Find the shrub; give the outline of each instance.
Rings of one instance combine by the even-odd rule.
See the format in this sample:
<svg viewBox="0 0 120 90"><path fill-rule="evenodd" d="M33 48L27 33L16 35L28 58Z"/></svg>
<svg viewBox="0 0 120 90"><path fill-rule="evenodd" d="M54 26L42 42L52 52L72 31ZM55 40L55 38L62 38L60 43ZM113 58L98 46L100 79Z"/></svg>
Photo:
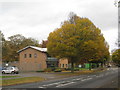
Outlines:
<svg viewBox="0 0 120 90"><path fill-rule="evenodd" d="M71 70L71 68L66 68L66 72L67 71Z"/></svg>
<svg viewBox="0 0 120 90"><path fill-rule="evenodd" d="M53 70L51 68L47 68L43 71L47 72L51 72Z"/></svg>
<svg viewBox="0 0 120 90"><path fill-rule="evenodd" d="M64 68L63 68L59 68L63 71L67 70Z"/></svg>
<svg viewBox="0 0 120 90"><path fill-rule="evenodd" d="M44 72L44 70L37 70L39 71L35 71L38 72Z"/></svg>
<svg viewBox="0 0 120 90"><path fill-rule="evenodd" d="M53 72L56 68L57 67L51 67L51 69Z"/></svg>
<svg viewBox="0 0 120 90"><path fill-rule="evenodd" d="M61 72L63 70L59 69L55 69L54 72Z"/></svg>
<svg viewBox="0 0 120 90"><path fill-rule="evenodd" d="M79 68L74 68L74 71L79 71Z"/></svg>
<svg viewBox="0 0 120 90"><path fill-rule="evenodd" d="M77 68L74 68L74 71L79 71L81 69ZM64 70L68 71L72 69L71 68L67 68Z"/></svg>

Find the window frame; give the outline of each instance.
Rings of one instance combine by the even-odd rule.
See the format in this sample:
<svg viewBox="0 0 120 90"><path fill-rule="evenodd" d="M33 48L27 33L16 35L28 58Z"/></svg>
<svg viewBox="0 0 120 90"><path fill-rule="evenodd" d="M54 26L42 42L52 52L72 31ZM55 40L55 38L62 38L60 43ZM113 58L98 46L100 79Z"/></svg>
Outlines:
<svg viewBox="0 0 120 90"><path fill-rule="evenodd" d="M27 54L24 54L24 58L27 58Z"/></svg>
<svg viewBox="0 0 120 90"><path fill-rule="evenodd" d="M35 52L34 54L34 58L37 58L37 54Z"/></svg>
<svg viewBox="0 0 120 90"><path fill-rule="evenodd" d="M29 54L29 58L32 58L32 54Z"/></svg>

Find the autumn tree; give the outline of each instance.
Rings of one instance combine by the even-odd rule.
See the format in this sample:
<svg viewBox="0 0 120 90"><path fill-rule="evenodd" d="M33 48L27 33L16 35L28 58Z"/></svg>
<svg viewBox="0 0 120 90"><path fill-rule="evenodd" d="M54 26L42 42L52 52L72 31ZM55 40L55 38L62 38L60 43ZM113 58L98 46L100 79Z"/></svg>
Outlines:
<svg viewBox="0 0 120 90"><path fill-rule="evenodd" d="M2 45L4 44L5 40L3 33L0 31L0 61L2 61Z"/></svg>
<svg viewBox="0 0 120 90"><path fill-rule="evenodd" d="M32 38L27 38L19 34L14 35L7 38L9 39L7 41L6 39L2 47L2 55L3 53L2 58L4 62L14 61L17 61L18 59L18 55L17 51L27 46L32 46L30 45L35 46L39 46L39 42L36 40Z"/></svg>
<svg viewBox="0 0 120 90"><path fill-rule="evenodd" d="M68 58L68 59L71 63L72 71L70 72L74 72L74 63L82 61L86 62L97 61L102 61L102 59L106 57L107 59L109 56L109 52L108 50L109 48L102 34L101 35L101 30L94 25L88 18L82 18L73 13L70 13L69 19L62 24L60 28L58 28L49 34L48 41L49 41L47 45L48 53L52 56L59 58Z"/></svg>
<svg viewBox="0 0 120 90"><path fill-rule="evenodd" d="M118 65L120 65L120 49L118 49L114 51L112 55L112 58L113 62L117 64Z"/></svg>
<svg viewBox="0 0 120 90"><path fill-rule="evenodd" d="M46 48L47 46L48 40L43 40L41 46L42 48Z"/></svg>

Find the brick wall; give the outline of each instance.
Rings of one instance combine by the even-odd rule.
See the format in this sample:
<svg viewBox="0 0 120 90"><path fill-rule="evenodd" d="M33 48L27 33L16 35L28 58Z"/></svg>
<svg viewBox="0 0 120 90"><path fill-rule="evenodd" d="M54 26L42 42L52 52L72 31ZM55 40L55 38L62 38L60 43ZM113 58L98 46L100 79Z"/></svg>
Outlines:
<svg viewBox="0 0 120 90"><path fill-rule="evenodd" d="M64 58L63 59L59 59L59 67L62 68L68 68L68 59Z"/></svg>
<svg viewBox="0 0 120 90"><path fill-rule="evenodd" d="M20 66L19 65L20 71L36 71L41 70L47 68L46 61L47 57L46 54L31 48L29 48L25 50L21 52L20 52L19 56Z"/></svg>

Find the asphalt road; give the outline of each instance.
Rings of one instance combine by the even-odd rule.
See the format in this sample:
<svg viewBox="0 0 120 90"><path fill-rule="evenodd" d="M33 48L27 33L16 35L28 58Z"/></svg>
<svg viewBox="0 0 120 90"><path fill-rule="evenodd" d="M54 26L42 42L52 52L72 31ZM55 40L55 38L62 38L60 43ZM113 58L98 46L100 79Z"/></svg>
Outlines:
<svg viewBox="0 0 120 90"><path fill-rule="evenodd" d="M103 72L96 73L92 74L83 75L70 77L62 79L52 80L40 82L34 83L25 84L10 86L3 87L3 89L6 88L10 88L8 89L13 88L118 88L118 68L109 68L109 69Z"/></svg>

